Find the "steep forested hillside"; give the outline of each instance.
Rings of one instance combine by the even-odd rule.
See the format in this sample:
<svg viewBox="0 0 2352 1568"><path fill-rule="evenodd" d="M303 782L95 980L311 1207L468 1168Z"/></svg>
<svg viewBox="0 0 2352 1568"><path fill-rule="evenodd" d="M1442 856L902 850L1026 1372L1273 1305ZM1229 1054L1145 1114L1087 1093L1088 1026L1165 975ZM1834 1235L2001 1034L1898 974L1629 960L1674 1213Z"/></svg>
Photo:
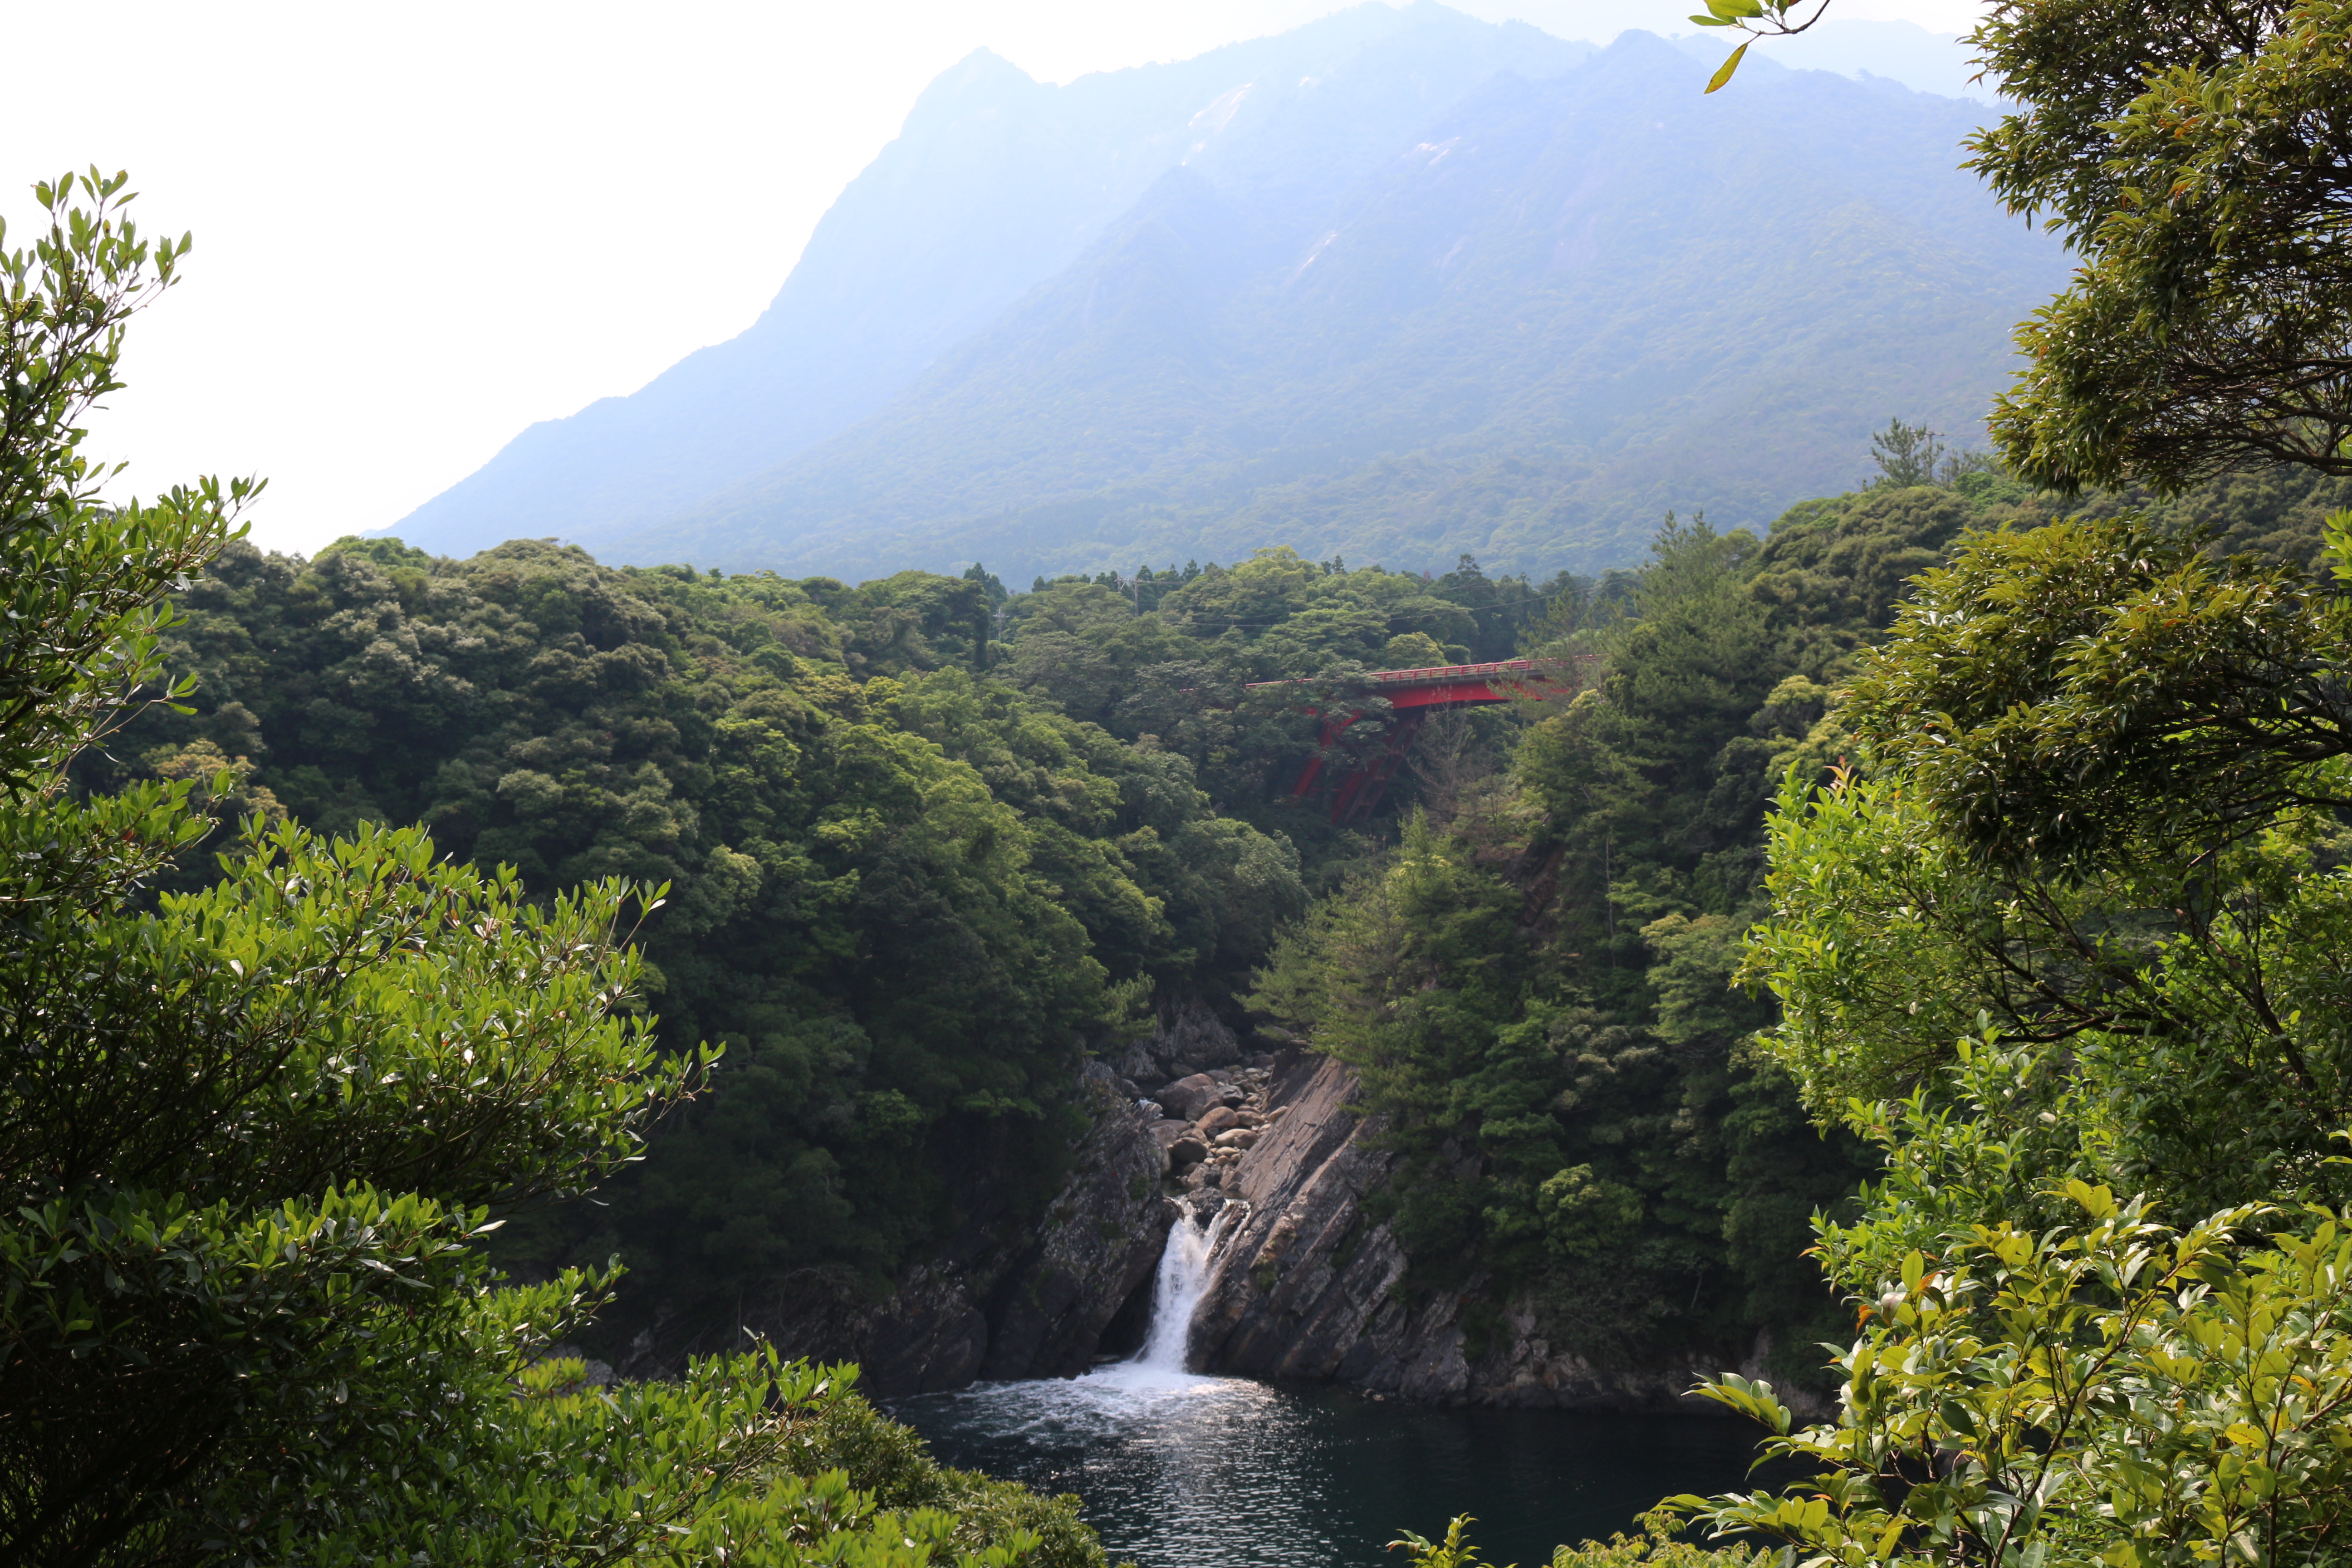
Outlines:
<svg viewBox="0 0 2352 1568"><path fill-rule="evenodd" d="M992 642L993 580L908 574L865 584L600 567L578 550L521 542L457 563L380 541L344 542L307 562L233 545L186 589L172 657L200 679L195 714L152 713L84 771L89 783L239 774L240 807L342 832L363 821L425 823L446 853L518 868L535 894L615 874L672 886L640 933L662 1039L678 1049L707 1038L730 1047L714 1092L660 1134L657 1157L599 1208L517 1230L511 1258L621 1249L661 1291L687 1297L795 1268L826 1267L880 1282L954 1224L977 1192L1012 1208L1039 1199L1067 1154L1079 1051L1184 996L1230 994L1306 900L1296 831L1318 863L1375 847L1281 799L1315 732L1295 699L1244 694L1246 680L1337 672L1451 643L1507 649L1544 602L1530 585L1465 571L1441 581L1314 566L1277 551L1242 566L1170 573L1150 593L1157 608L1114 638L1096 638L1105 608L1126 619L1143 597L1076 580L1019 597ZM1055 656L1077 628L1128 682ZM205 881L218 840L183 862L183 884Z"/></svg>
<svg viewBox="0 0 2352 1568"><path fill-rule="evenodd" d="M1387 1207L1424 1284L1487 1273L1494 1300L1533 1290L1545 1337L1603 1364L1645 1363L1688 1346L1737 1344L1761 1323L1783 1330L1775 1375L1809 1373L1831 1307L1803 1254L1811 1213L1838 1207L1864 1172L1858 1151L1815 1136L1786 1077L1741 1045L1771 1010L1729 987L1746 927L1759 913L1765 804L1790 766L1816 773L1833 760L1821 722L1831 689L1886 623L1907 576L1935 563L1964 528L2018 514L1998 484L1883 489L1795 508L1764 537L1670 521L1620 615L1555 619L1554 652L1592 656L1595 682L1528 728L1509 766L1409 824L1394 859L1355 876L1282 942L1253 1000L1360 1070L1368 1105L1390 1117L1407 1165Z"/></svg>
<svg viewBox="0 0 2352 1568"><path fill-rule="evenodd" d="M686 1302L807 1268L883 1283L984 1203L1011 1212L1043 1201L1080 1130L1072 1075L1087 1049L1113 1052L1162 1008L1202 998L1232 1018L1272 951L1255 1005L1356 1064L1408 1146L1461 1177L1417 1181L1397 1220L1431 1279L1486 1268L1502 1289L1549 1279L1565 1321L1601 1356L1634 1356L1812 1310L1796 1249L1804 1215L1853 1182L1771 1079L1729 1054L1754 1011L1719 989L1757 886L1762 799L1780 765L1806 751L1828 681L1964 521L2015 514L2016 489L1980 472L1951 485L1875 489L1795 509L1763 540L1671 521L1644 572L1601 580L1392 573L1265 549L1237 563L1059 579L1012 595L986 572L841 582L598 565L577 549L525 541L457 562L383 541L344 542L307 562L234 546L186 589L173 657L201 679L193 715L152 714L84 769L90 784L235 773L241 806L341 831L363 821L423 821L448 854L517 866L536 894L613 874L672 884L640 934L662 1041L728 1046L711 1092L657 1132L648 1160L591 1205L518 1222L503 1245L511 1263L623 1253L639 1292ZM1288 792L1317 748L1314 708L1357 670L1505 657L1532 646L1561 650L1599 682L1564 710L1486 709L1428 725L1372 822L1344 829ZM1610 1268L1606 1291L1578 1261L1620 1236L1577 1206L1579 1186L1644 1234L1640 1269ZM1354 1032L1363 997L1426 972L1407 1008L1444 1014ZM1341 742L1342 753L1386 744L1379 704ZM205 881L215 843L183 861L184 883ZM1368 920L1403 946L1354 943ZM1276 952L1276 935L1330 895Z"/></svg>

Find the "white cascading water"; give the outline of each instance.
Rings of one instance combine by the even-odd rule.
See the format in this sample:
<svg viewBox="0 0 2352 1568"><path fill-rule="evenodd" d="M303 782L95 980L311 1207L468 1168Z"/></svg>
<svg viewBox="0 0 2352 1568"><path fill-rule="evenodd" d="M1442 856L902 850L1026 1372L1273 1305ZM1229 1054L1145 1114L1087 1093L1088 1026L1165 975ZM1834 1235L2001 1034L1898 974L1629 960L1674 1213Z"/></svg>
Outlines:
<svg viewBox="0 0 2352 1568"><path fill-rule="evenodd" d="M1204 1228L1189 1208L1181 1210L1167 1239L1154 1282L1151 1316L1142 1349L1129 1359L1099 1367L1067 1387L1119 1400L1186 1397L1225 1385L1226 1380L1193 1374L1185 1366L1192 1320L1211 1279L1211 1267L1220 1240L1242 1204L1228 1202Z"/></svg>
<svg viewBox="0 0 2352 1568"><path fill-rule="evenodd" d="M1235 1204L1222 1206L1204 1231L1189 1210L1182 1211L1170 1231L1155 1279L1152 1314L1144 1345L1129 1364L1158 1373L1183 1374L1189 1371L1186 1363L1192 1321L1209 1279L1209 1265Z"/></svg>

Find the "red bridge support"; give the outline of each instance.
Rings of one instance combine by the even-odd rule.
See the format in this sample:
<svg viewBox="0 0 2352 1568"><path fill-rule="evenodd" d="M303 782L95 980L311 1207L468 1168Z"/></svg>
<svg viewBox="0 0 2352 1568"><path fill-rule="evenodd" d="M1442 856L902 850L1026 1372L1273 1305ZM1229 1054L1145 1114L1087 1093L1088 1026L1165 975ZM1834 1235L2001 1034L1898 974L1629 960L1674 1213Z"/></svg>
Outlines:
<svg viewBox="0 0 2352 1568"><path fill-rule="evenodd" d="M1559 661L1517 659L1490 663L1369 672L1360 678L1363 696L1385 699L1394 718L1381 752L1360 763L1339 781L1329 815L1334 825L1350 826L1372 814L1432 709L1506 702L1516 697L1564 696L1576 689L1567 666ZM1306 764L1291 795L1302 803L1321 781L1327 757L1347 730L1365 716L1364 709L1323 713L1317 755ZM1307 683L1302 681L1255 683L1249 689L1261 690Z"/></svg>

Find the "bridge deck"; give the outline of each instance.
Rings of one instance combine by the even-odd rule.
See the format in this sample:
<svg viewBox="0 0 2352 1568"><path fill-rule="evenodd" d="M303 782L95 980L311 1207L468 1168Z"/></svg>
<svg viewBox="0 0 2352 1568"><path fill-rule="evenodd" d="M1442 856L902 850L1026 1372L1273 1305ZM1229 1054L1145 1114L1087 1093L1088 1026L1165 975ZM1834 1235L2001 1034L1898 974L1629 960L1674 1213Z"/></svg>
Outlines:
<svg viewBox="0 0 2352 1568"><path fill-rule="evenodd" d="M1560 677L1570 667L1564 661L1524 659L1370 672L1352 678L1365 697L1378 697L1400 714L1380 752L1360 763L1339 781L1331 808L1331 821L1343 826L1369 816L1406 752L1427 709L1505 702L1516 698L1571 695L1575 682ZM1324 713L1317 756L1307 762L1293 791L1293 799L1301 801L1313 793L1323 773L1327 755L1341 734L1363 716L1361 710ZM1314 682L1287 680L1251 683L1247 689L1266 690Z"/></svg>

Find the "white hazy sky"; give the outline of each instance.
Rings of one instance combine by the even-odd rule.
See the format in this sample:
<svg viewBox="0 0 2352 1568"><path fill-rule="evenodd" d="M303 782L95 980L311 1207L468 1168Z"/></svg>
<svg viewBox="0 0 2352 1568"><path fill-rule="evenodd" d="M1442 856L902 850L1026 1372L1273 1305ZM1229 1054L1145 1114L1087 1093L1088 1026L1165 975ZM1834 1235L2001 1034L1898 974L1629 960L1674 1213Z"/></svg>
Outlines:
<svg viewBox="0 0 2352 1568"><path fill-rule="evenodd" d="M0 205L14 247L27 241L32 182L90 163L131 170L146 226L196 236L185 282L133 329L123 391L92 428L102 455L131 460L126 489L144 494L202 472L265 474L272 483L252 521L265 546L308 550L341 534L385 526L473 469L527 425L637 387L691 350L740 332L768 302L833 197L891 137L923 85L982 44L1044 80L1196 54L1226 42L1281 31L1341 7L1331 0L404 0L399 5L181 0L0 0L0 32L11 58L0 102ZM1628 26L1684 33L1692 0L1459 0L1459 9L1603 43ZM1973 0L1836 0L1838 16L1908 20L1947 35L1972 25Z"/></svg>

